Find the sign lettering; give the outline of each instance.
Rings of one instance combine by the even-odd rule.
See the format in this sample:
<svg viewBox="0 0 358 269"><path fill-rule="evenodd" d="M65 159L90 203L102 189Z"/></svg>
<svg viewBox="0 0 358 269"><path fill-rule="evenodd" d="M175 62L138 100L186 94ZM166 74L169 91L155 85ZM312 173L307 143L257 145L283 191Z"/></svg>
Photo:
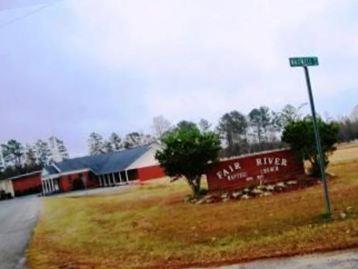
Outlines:
<svg viewBox="0 0 358 269"><path fill-rule="evenodd" d="M297 160L295 154L290 150L276 150L276 151L254 154L250 156L238 157L234 159L226 160L221 161L212 165L207 172L207 177L209 190L221 190L245 188L249 186L256 185L263 183L290 180L294 179L304 174L303 164L302 161Z"/></svg>
<svg viewBox="0 0 358 269"><path fill-rule="evenodd" d="M318 64L318 58L316 57L291 57L293 58L289 58L290 66L293 67L311 66L317 66Z"/></svg>

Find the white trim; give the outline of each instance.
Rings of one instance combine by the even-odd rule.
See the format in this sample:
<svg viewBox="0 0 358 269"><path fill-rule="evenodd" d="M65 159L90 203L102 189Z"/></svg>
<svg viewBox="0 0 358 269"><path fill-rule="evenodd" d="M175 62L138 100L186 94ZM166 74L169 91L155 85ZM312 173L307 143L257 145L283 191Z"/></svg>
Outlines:
<svg viewBox="0 0 358 269"><path fill-rule="evenodd" d="M61 169L54 163L53 163L50 165L54 166L55 169L60 173L61 173Z"/></svg>
<svg viewBox="0 0 358 269"><path fill-rule="evenodd" d="M19 175L9 178L5 179L8 180L13 180L28 176L37 174L38 173L41 175L42 170L37 170L39 171L35 171L24 174Z"/></svg>
<svg viewBox="0 0 358 269"><path fill-rule="evenodd" d="M43 180L46 180L50 178L57 178L62 176L74 174L79 173L91 171L92 172L96 175L93 171L94 170L90 169L85 168L87 169L74 170L67 172L60 173L56 174L52 174L47 176L42 177Z"/></svg>

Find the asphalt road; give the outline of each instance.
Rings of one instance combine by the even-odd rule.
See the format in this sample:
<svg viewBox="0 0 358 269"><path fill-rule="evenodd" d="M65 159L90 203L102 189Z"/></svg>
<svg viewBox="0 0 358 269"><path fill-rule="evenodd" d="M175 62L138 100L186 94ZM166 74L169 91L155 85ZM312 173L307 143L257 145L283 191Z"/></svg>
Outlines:
<svg viewBox="0 0 358 269"><path fill-rule="evenodd" d="M38 214L41 207L41 198L34 196L30 196L22 198L17 198L12 200L0 201L0 269L18 269L23 268L25 261L25 252L29 238L36 223Z"/></svg>
<svg viewBox="0 0 358 269"><path fill-rule="evenodd" d="M282 258L261 260L252 262L233 265L226 266L216 267L216 269L358 269L358 249L351 249L353 250L338 251L325 253L291 257L289 258Z"/></svg>

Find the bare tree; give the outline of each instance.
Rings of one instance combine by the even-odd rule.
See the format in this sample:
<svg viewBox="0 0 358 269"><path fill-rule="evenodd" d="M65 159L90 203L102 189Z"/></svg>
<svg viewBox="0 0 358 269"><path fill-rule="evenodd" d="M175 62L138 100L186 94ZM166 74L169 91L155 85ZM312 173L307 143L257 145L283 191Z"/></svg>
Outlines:
<svg viewBox="0 0 358 269"><path fill-rule="evenodd" d="M199 127L202 132L206 132L210 130L211 126L211 124L205 119L201 119L198 124Z"/></svg>
<svg viewBox="0 0 358 269"><path fill-rule="evenodd" d="M161 114L160 116L154 117L153 120L152 129L153 127L154 134L156 138L161 138L165 132L166 132L171 128L171 124L169 120L165 119Z"/></svg>

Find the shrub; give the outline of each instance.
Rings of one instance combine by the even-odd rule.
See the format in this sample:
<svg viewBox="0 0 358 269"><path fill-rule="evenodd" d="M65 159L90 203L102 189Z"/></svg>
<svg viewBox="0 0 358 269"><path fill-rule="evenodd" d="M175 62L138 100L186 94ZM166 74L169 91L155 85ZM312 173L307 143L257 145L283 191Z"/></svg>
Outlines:
<svg viewBox="0 0 358 269"><path fill-rule="evenodd" d="M157 151L155 156L156 158L164 169L166 174L176 180L180 178L184 178L190 186L195 197L200 195L201 176L205 173L210 162L215 162L218 157L220 149L220 141L218 135L212 132L201 132L196 125L181 124L173 130L166 133L162 139L163 145L163 149Z"/></svg>
<svg viewBox="0 0 358 269"><path fill-rule="evenodd" d="M310 174L314 176L319 176L320 172L318 160L318 155L316 146L313 126L313 122L311 117L307 117L302 120L298 120L289 122L284 129L282 136L282 141L288 143L293 150L297 153L298 157L304 160L308 160L310 162L311 166ZM318 118L317 123L320 134L321 140L321 144L324 157L324 163L325 167L329 164L328 157L336 148L335 144L337 140L339 128L337 124L332 122L330 123L326 123Z"/></svg>

